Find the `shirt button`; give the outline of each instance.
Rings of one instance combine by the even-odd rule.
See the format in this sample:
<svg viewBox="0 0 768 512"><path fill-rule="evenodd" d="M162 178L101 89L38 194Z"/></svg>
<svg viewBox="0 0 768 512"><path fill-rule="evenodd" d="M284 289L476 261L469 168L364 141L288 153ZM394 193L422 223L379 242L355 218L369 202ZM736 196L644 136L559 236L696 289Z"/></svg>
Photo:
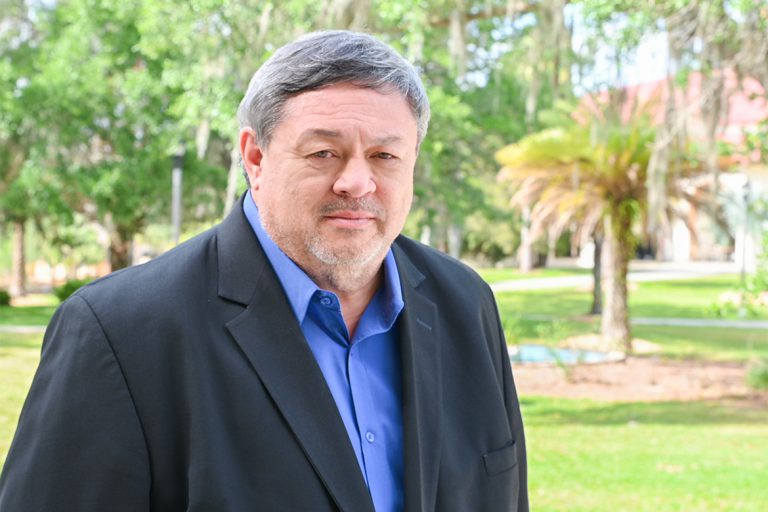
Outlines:
<svg viewBox="0 0 768 512"><path fill-rule="evenodd" d="M366 439L369 443L373 443L375 440L375 434L369 431L365 433L365 437Z"/></svg>

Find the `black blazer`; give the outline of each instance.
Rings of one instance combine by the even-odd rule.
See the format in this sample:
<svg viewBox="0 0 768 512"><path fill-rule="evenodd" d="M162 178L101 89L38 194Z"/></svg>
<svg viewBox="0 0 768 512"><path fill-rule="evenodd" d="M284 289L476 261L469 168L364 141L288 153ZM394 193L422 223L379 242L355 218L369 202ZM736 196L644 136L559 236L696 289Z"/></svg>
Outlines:
<svg viewBox="0 0 768 512"><path fill-rule="evenodd" d="M1 512L169 512L322 511L373 512L373 505L331 394L276 277L241 209L237 209L220 225L148 263L116 272L78 291L57 310L46 332L39 369L34 379L0 481ZM520 411L495 303L489 287L464 265L402 236L393 245L406 305L399 322L402 364L406 511L528 511L525 448Z"/></svg>

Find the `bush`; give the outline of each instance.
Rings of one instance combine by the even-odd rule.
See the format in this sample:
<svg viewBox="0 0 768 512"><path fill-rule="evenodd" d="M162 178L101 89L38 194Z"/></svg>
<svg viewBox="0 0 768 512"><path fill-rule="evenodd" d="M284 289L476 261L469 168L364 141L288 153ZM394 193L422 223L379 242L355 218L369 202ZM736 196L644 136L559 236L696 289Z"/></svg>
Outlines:
<svg viewBox="0 0 768 512"><path fill-rule="evenodd" d="M724 316L735 313L741 316L757 316L768 310L768 232L763 238L761 251L755 273L747 277L746 282L741 285L739 289L724 294L712 308L713 313L719 316Z"/></svg>
<svg viewBox="0 0 768 512"><path fill-rule="evenodd" d="M747 381L750 387L757 389L768 389L768 359L763 359L755 362L756 363L751 364L747 375Z"/></svg>
<svg viewBox="0 0 768 512"><path fill-rule="evenodd" d="M53 292L56 297L62 302L65 300L81 287L90 282L90 279L74 279L66 282L62 285L54 288Z"/></svg>
<svg viewBox="0 0 768 512"><path fill-rule="evenodd" d="M10 295L6 290L0 289L0 306L6 306L10 305L11 296Z"/></svg>

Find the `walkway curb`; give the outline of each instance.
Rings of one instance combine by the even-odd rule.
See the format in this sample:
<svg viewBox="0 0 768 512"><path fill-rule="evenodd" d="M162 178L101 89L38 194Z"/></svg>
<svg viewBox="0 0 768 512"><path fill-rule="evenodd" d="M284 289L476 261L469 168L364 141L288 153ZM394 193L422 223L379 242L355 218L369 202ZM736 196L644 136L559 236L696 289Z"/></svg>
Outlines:
<svg viewBox="0 0 768 512"><path fill-rule="evenodd" d="M21 334L36 334L45 332L46 326L20 325L0 325L0 332L12 333Z"/></svg>
<svg viewBox="0 0 768 512"><path fill-rule="evenodd" d="M648 317L630 317L630 323L634 325L648 325L665 326L688 327L706 327L768 330L768 320L741 320L719 319L689 318L670 318ZM518 317L524 320L543 321L549 321L562 320L565 318L549 315L531 314Z"/></svg>

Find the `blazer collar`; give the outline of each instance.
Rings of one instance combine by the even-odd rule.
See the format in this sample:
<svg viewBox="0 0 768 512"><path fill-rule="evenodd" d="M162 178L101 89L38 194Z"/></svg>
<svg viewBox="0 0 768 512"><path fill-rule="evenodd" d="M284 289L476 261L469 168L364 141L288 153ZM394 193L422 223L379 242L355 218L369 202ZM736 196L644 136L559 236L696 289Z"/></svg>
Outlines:
<svg viewBox="0 0 768 512"><path fill-rule="evenodd" d="M393 249L400 273L405 305L400 322L400 334L403 388L403 420L405 471L404 478L405 510L410 512L435 510L441 441L442 382L440 333L437 318L437 306L420 287L425 277L396 242Z"/></svg>
<svg viewBox="0 0 768 512"><path fill-rule="evenodd" d="M242 313L227 323L226 327L238 344L293 431L307 456L341 511L373 512L373 505L345 429L328 386L305 340L277 278L243 213L241 200L217 229L219 286L219 297L247 306ZM435 510L441 440L440 417L442 406L441 358L436 305L420 288L426 278L396 242L392 247L400 276L405 307L399 319L403 388L404 480L405 510L409 512Z"/></svg>
<svg viewBox="0 0 768 512"><path fill-rule="evenodd" d="M257 283L264 278L264 274L268 269L268 262L243 212L243 204L244 194L221 224L216 228L217 242L218 274L218 293L221 298L244 305L248 304L257 287Z"/></svg>
<svg viewBox="0 0 768 512"><path fill-rule="evenodd" d="M347 434L331 393L302 333L282 288L242 211L241 201L220 226L218 233L219 296L246 305L245 311L226 323L226 327L238 344L298 440L307 457L340 510L352 512L374 512L373 505Z"/></svg>

